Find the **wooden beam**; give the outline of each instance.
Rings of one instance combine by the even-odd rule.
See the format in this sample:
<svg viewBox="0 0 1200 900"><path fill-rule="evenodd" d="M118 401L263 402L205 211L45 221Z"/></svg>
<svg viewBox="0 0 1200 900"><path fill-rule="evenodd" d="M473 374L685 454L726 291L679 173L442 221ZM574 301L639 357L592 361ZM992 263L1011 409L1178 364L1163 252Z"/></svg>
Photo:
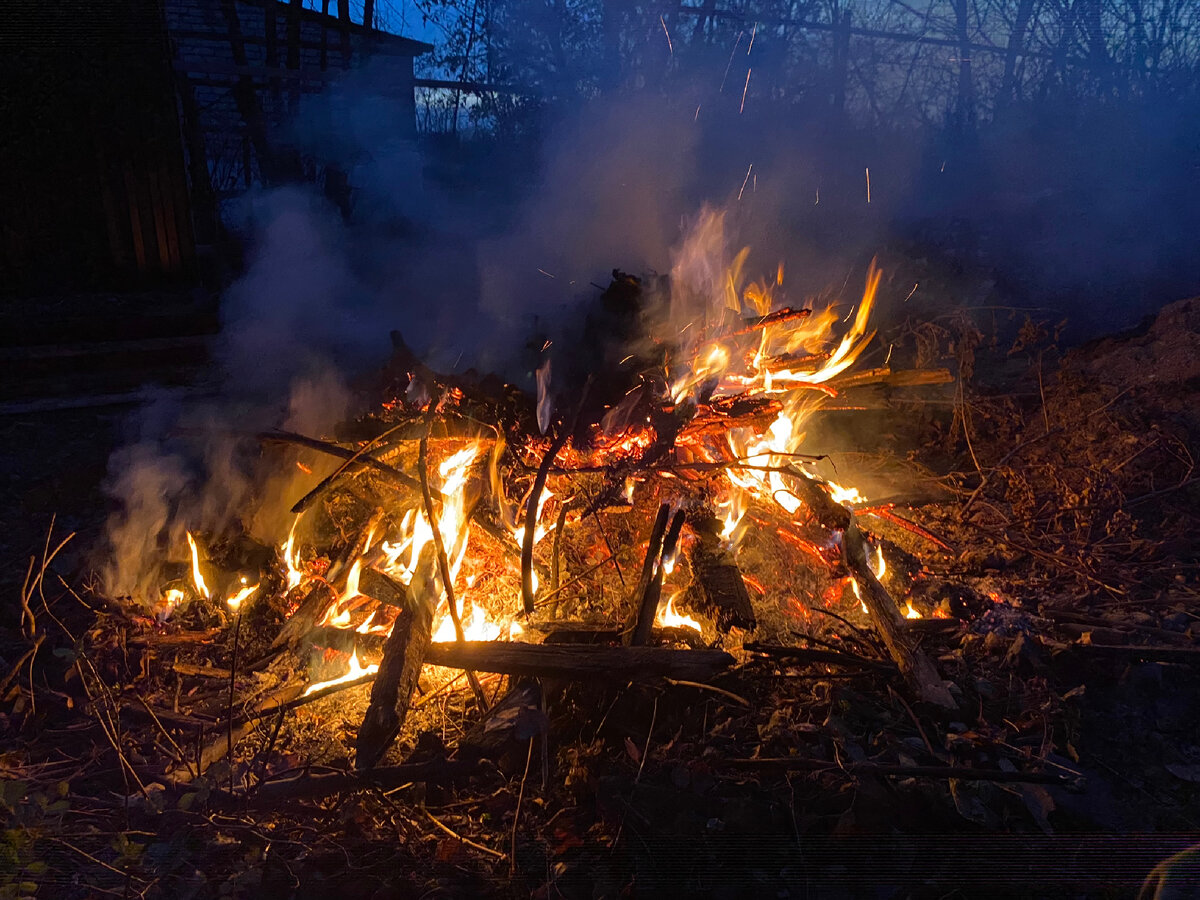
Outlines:
<svg viewBox="0 0 1200 900"><path fill-rule="evenodd" d="M433 643L425 655L425 663L453 668L520 676L556 678L571 680L603 679L614 682L661 677L692 679L709 678L732 667L736 661L730 654L717 650L680 650L652 647L529 644L512 642Z"/></svg>

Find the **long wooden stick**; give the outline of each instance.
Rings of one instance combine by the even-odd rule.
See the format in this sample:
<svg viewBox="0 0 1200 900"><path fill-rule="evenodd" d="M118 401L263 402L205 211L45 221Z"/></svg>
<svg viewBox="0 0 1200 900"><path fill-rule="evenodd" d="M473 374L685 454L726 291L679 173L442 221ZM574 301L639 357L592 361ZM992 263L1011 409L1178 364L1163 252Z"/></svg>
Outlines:
<svg viewBox="0 0 1200 900"><path fill-rule="evenodd" d="M398 483L415 490L421 490L418 480L402 471L368 456L360 456L358 452L349 450L332 443L285 431L270 431L257 434L258 439L263 442L287 443L304 447L342 459L359 468L367 468L387 476Z"/></svg>
<svg viewBox="0 0 1200 900"><path fill-rule="evenodd" d="M623 641L627 646L632 645L637 624L637 618L645 599L647 593L651 588L669 518L670 508L668 504L661 504L651 531L641 575L629 601L629 606L633 611Z"/></svg>
<svg viewBox="0 0 1200 900"><path fill-rule="evenodd" d="M535 609L535 600L532 576L534 539L536 532L538 504L544 489L548 474L555 458L566 442L570 432L567 427L562 426L540 463L527 503L521 552L522 594L523 608L526 615L531 615Z"/></svg>
<svg viewBox="0 0 1200 900"><path fill-rule="evenodd" d="M794 757L713 760L716 767L736 770L759 771L763 770L827 772L831 774L844 773L848 775L872 775L896 777L916 777L1011 783L1074 785L1082 781L1082 776L976 768L957 766L908 766L865 763L849 763L841 764L828 760Z"/></svg>
<svg viewBox="0 0 1200 900"><path fill-rule="evenodd" d="M666 561L675 551L685 517L684 509L680 509L675 514L663 540L655 574L650 584L645 592L637 609L637 617L630 643L634 646L643 646L649 642L660 601Z"/></svg>
<svg viewBox="0 0 1200 900"><path fill-rule="evenodd" d="M601 678L620 681L663 676L691 680L703 680L730 668L736 662L732 656L720 650L678 650L654 647L597 646L574 644L541 645L512 642L464 642L432 644L425 656L426 663L453 668L501 673L506 675L582 680Z"/></svg>
<svg viewBox="0 0 1200 900"><path fill-rule="evenodd" d="M792 471L793 485L814 516L824 527L841 532L843 560L859 588L861 598L884 645L906 681L921 700L946 709L953 709L958 706L929 658L919 650L906 630L897 604L875 575L870 564L865 538L855 522L853 512L846 507L834 502L826 487L811 476L797 468Z"/></svg>

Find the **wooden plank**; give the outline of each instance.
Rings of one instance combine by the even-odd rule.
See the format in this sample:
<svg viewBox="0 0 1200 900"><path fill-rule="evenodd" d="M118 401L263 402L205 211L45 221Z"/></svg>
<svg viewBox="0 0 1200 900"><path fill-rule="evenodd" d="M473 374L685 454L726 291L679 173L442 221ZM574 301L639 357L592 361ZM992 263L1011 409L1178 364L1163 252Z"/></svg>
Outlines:
<svg viewBox="0 0 1200 900"><path fill-rule="evenodd" d="M126 190L126 205L128 209L132 233L135 256L138 272L143 274L146 270L146 251L142 229L142 221L138 201L138 197L131 165L127 162L124 168L124 182Z"/></svg>
<svg viewBox="0 0 1200 900"><path fill-rule="evenodd" d="M605 679L614 682L666 676L693 680L709 678L732 667L736 660L730 655L720 650L677 650L653 647L530 644L510 642L433 643L425 655L425 663L446 667L519 676L559 678L573 680Z"/></svg>
<svg viewBox="0 0 1200 900"><path fill-rule="evenodd" d="M166 233L165 218L161 193L159 183L158 173L151 167L145 172L145 176L149 198L150 212L154 225L154 231L160 271L165 273L170 271L170 253L167 245L168 241Z"/></svg>
<svg viewBox="0 0 1200 900"><path fill-rule="evenodd" d="M172 187L170 173L166 160L162 159L158 169L158 180L160 200L166 243L167 257L166 264L168 272L177 273L180 268L180 256L179 237L176 222L175 196Z"/></svg>

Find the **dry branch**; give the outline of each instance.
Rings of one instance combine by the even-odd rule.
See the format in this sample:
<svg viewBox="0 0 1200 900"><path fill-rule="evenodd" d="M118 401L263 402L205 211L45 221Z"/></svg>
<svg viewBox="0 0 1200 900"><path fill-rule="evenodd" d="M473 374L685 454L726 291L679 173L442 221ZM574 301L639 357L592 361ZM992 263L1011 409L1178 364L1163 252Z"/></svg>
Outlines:
<svg viewBox="0 0 1200 900"><path fill-rule="evenodd" d="M551 467L555 458L566 442L570 432L566 427L562 427L541 460L529 497L525 515L523 535L521 546L521 584L523 608L526 615L531 615L535 609L535 603L533 583L533 548L537 522L538 505Z"/></svg>
<svg viewBox="0 0 1200 900"><path fill-rule="evenodd" d="M435 760L434 761L375 768L367 772L336 771L320 773L306 773L295 777L263 783L246 797L232 798L225 794L214 794L209 803L216 806L258 807L270 809L281 803L318 799L337 793L375 788L390 788L411 782L436 781L469 774L477 768L476 762Z"/></svg>
<svg viewBox="0 0 1200 900"><path fill-rule="evenodd" d="M393 467L368 456L362 456L356 451L349 450L338 445L286 431L261 432L257 438L263 442L286 443L304 447L342 459L357 468L366 468L384 475L397 483L416 491L420 491L420 485L417 479Z"/></svg>
<svg viewBox="0 0 1200 900"><path fill-rule="evenodd" d="M288 684L257 704L252 712L232 717L223 725L214 726L221 732L220 736L201 748L198 757L196 770L180 767L170 773L176 782L187 782L197 775L202 775L214 762L232 755L232 749L254 730L263 719L278 712L280 707L295 699L302 692L302 684Z"/></svg>
<svg viewBox="0 0 1200 900"><path fill-rule="evenodd" d="M642 571L638 582L630 599L629 604L635 618L629 625L625 638L625 644L633 644L637 622L636 618L645 603L647 593L651 590L669 516L670 508L668 504L661 504L650 535Z"/></svg>
<svg viewBox="0 0 1200 900"><path fill-rule="evenodd" d="M825 649L776 646L750 642L743 644L743 649L749 652L761 654L766 657L792 664L814 663L865 668L893 674L897 669L894 664L849 653Z"/></svg>

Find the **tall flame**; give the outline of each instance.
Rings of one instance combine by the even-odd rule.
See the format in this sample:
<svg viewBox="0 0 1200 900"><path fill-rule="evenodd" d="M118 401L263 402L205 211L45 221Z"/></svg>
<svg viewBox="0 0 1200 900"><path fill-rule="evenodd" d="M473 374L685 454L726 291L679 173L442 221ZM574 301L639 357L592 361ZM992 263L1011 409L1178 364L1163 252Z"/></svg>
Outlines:
<svg viewBox="0 0 1200 900"><path fill-rule="evenodd" d="M190 549L192 564L192 573L193 581L196 591L206 598L212 596L200 570L199 555L197 544L190 531L186 535Z"/></svg>
<svg viewBox="0 0 1200 900"><path fill-rule="evenodd" d="M785 469L804 441L803 423L834 391L825 385L854 364L875 335L868 327L882 275L873 262L870 266L861 300L846 320L851 324L839 337L840 317L832 305L822 310L776 308L775 291L783 285L783 269L780 265L774 279L745 284L743 272L748 251L744 249L723 265L725 239L723 214L706 211L677 254L673 271L672 315L678 328L679 353L670 389L674 400L732 397L742 394L776 396L784 406L764 434L748 428L733 429L726 435L732 456L751 468L727 469L731 491L721 504L725 511L722 539L735 543L740 519L752 498L772 501L790 515L796 513L803 503L789 487ZM859 503L864 498L854 489L830 485L837 503ZM757 335L752 348L746 347L751 335Z"/></svg>
<svg viewBox="0 0 1200 900"><path fill-rule="evenodd" d="M292 524L287 541L283 546L282 556L286 568L287 586L287 591L291 591L300 584L303 578L303 574L296 565L295 551L294 547L295 541L295 531L300 517L296 517Z"/></svg>

